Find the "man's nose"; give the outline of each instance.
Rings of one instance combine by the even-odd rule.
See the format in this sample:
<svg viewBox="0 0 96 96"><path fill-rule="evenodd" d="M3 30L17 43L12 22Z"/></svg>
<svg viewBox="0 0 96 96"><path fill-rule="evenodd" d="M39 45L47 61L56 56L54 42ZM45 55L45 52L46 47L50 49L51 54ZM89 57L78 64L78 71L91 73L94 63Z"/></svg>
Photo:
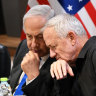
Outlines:
<svg viewBox="0 0 96 96"><path fill-rule="evenodd" d="M37 44L35 37L34 39L33 37L31 47L34 48L38 45Z"/></svg>
<svg viewBox="0 0 96 96"><path fill-rule="evenodd" d="M57 55L56 54L54 50L50 49L50 57L53 58Z"/></svg>

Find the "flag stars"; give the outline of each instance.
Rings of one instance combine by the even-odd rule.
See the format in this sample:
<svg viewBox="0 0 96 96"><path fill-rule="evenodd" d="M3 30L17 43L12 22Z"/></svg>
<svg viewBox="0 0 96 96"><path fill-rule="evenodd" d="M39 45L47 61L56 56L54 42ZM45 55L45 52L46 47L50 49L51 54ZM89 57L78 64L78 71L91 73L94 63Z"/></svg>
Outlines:
<svg viewBox="0 0 96 96"><path fill-rule="evenodd" d="M84 0L79 0L79 2L82 2Z"/></svg>
<svg viewBox="0 0 96 96"><path fill-rule="evenodd" d="M72 5L68 5L67 9L70 11L73 10L72 7Z"/></svg>

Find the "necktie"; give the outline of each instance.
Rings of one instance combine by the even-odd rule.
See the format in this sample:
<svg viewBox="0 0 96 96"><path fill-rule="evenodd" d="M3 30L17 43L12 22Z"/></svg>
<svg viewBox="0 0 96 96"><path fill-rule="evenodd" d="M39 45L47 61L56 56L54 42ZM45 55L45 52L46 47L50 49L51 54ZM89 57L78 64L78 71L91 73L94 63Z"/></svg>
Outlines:
<svg viewBox="0 0 96 96"><path fill-rule="evenodd" d="M25 74L20 83L18 87L15 92L14 96L17 95L23 95L23 91L21 90L22 86L25 82L27 77L27 75Z"/></svg>

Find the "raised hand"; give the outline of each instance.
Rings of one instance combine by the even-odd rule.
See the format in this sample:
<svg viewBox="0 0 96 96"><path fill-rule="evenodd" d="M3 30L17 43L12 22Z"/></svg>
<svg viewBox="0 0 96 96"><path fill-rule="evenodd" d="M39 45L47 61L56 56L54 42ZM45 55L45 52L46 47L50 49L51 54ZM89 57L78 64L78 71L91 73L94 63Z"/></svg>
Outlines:
<svg viewBox="0 0 96 96"><path fill-rule="evenodd" d="M28 80L31 80L39 75L39 68L40 60L37 53L35 53L31 51L29 51L24 57L21 63L21 67L24 72L25 72L28 77Z"/></svg>
<svg viewBox="0 0 96 96"><path fill-rule="evenodd" d="M57 60L57 61L51 64L50 72L53 79L56 75L56 79L58 80L59 79L65 78L67 75L68 72L70 75L70 76L74 76L74 74L71 67L69 65L66 61L62 60Z"/></svg>

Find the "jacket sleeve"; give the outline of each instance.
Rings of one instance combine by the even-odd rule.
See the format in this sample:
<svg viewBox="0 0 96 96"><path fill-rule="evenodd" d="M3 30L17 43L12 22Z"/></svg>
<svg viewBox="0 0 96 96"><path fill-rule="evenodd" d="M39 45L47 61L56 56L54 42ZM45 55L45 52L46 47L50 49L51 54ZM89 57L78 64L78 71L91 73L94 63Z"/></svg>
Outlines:
<svg viewBox="0 0 96 96"><path fill-rule="evenodd" d="M10 84L12 89L12 93L14 91L16 86L17 86L19 78L22 72L21 67L21 62L23 58L28 51L27 44L26 40L25 40L21 41L21 42L18 47L16 51L15 57L14 55L13 65L9 79Z"/></svg>
<svg viewBox="0 0 96 96"><path fill-rule="evenodd" d="M95 76L96 74L96 48L92 53L92 59L93 69L95 72Z"/></svg>
<svg viewBox="0 0 96 96"><path fill-rule="evenodd" d="M49 73L50 72L44 71L42 71L37 78L35 78L32 82L27 85L24 84L22 88L23 92L24 90L24 94L26 94L28 96L50 96L50 92L52 91L51 88L53 85L52 86L53 82L53 81Z"/></svg>

